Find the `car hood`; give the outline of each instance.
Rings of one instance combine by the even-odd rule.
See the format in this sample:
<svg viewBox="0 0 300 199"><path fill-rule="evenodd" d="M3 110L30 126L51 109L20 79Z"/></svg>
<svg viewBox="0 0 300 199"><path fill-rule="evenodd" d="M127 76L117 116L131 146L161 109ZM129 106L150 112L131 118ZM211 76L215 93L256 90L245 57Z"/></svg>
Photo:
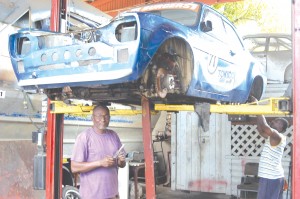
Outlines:
<svg viewBox="0 0 300 199"><path fill-rule="evenodd" d="M30 17L30 21L33 22L43 19L49 18L51 11L51 0L7 0L3 1L0 1L0 22L11 25L24 28L24 24L29 23L29 15ZM113 17L104 13L92 6L86 3L81 0L69 0L67 5L68 11L74 13L92 20L100 24L105 23ZM21 19L22 23L19 22Z"/></svg>

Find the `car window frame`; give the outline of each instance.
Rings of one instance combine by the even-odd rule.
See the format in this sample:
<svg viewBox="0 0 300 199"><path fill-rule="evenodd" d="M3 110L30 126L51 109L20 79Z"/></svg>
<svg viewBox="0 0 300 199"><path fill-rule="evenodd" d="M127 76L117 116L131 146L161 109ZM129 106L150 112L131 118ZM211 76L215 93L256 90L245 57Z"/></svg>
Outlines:
<svg viewBox="0 0 300 199"><path fill-rule="evenodd" d="M286 37L280 36L269 36L268 45L268 52L276 52L285 51L292 50L292 43L291 39L290 39ZM281 45L279 46L280 49L280 46L282 46L286 49L284 50L279 50L281 49L275 50L270 51L272 50L270 50L271 42L272 39L275 39L277 44ZM288 41L289 41L290 45L289 46L286 41L285 43L284 41L279 43L278 40L282 39L280 40L284 39ZM282 45L282 44L286 44L287 45ZM289 47L286 47L287 46Z"/></svg>
<svg viewBox="0 0 300 199"><path fill-rule="evenodd" d="M260 36L255 37L251 36L252 37L248 37L244 38L245 48L251 53L259 54L264 53L265 55L268 51L268 46L269 46L268 44L269 40L268 42L268 37ZM250 40L252 41L256 39L265 39L264 44L265 45L260 45L260 47L264 47L264 50L258 51L254 51L247 46L247 41L245 40ZM257 43L256 41L255 43Z"/></svg>
<svg viewBox="0 0 300 199"><path fill-rule="evenodd" d="M222 17L217 13L210 9L206 7L205 7L203 11L202 10L202 14L199 25L202 22L211 21L212 25L212 30L207 32L200 31L207 34L221 42L224 43L224 41L226 37L226 32L223 21ZM223 35L221 35L219 31L214 30L214 25L216 21L209 20L210 18L207 19L208 14L213 14L210 16L215 16L215 19L219 19L218 20L222 26L223 31ZM219 28L218 30L220 30Z"/></svg>
<svg viewBox="0 0 300 199"><path fill-rule="evenodd" d="M245 49L245 47L241 38L234 27L229 22L225 20L223 20L224 25L226 33L228 39L224 41L227 41L227 44L235 49L237 49L237 48L242 51L246 50ZM233 38L232 36L236 37L233 40L229 38ZM232 41L236 41L234 45L233 45ZM230 31L231 33L228 32ZM227 28L228 26L228 30Z"/></svg>

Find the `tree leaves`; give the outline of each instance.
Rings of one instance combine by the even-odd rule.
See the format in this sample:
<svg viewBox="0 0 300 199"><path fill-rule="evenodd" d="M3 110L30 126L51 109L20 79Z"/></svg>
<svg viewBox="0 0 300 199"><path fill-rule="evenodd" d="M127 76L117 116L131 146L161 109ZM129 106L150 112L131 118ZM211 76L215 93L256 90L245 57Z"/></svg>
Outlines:
<svg viewBox="0 0 300 199"><path fill-rule="evenodd" d="M239 1L235 2L218 4L214 4L212 7L217 10L224 15L232 22L236 25L238 25L249 22L250 21L256 21L260 26L262 23L262 12L267 9L267 5L265 2L258 0L245 0L243 1Z"/></svg>

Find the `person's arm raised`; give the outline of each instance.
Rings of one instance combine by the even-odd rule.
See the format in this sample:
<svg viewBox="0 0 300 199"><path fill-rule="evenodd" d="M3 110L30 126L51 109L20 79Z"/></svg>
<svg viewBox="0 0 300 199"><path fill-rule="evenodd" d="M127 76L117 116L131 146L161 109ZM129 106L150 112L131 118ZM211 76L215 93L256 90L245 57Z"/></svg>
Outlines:
<svg viewBox="0 0 300 199"><path fill-rule="evenodd" d="M264 116L262 115L258 115L257 118L257 129L259 133L262 137L266 138L270 137L270 144L273 146L275 146L279 144L281 140L281 137L276 129L271 128L267 122ZM256 104L258 104L258 100L255 97L251 96L250 100Z"/></svg>

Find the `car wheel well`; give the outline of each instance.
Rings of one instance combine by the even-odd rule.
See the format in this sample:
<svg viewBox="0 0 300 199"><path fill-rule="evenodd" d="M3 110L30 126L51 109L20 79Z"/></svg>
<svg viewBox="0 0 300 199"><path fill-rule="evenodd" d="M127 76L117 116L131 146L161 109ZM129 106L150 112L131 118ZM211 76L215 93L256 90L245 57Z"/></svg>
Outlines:
<svg viewBox="0 0 300 199"><path fill-rule="evenodd" d="M180 67L181 77L185 77L181 80L181 93L186 93L187 90L192 78L193 72L194 62L193 53L189 44L184 40L180 38L172 38L165 41L158 51L159 54L166 53L172 54L176 54L177 56L177 60L178 64Z"/></svg>
<svg viewBox="0 0 300 199"><path fill-rule="evenodd" d="M168 93L185 94L192 78L193 70L193 54L190 46L185 40L178 38L170 38L164 42L157 51L153 57L149 66L146 72L143 76L141 85L147 85L141 88L148 88L145 90L143 90L147 97L156 97L165 98Z"/></svg>

